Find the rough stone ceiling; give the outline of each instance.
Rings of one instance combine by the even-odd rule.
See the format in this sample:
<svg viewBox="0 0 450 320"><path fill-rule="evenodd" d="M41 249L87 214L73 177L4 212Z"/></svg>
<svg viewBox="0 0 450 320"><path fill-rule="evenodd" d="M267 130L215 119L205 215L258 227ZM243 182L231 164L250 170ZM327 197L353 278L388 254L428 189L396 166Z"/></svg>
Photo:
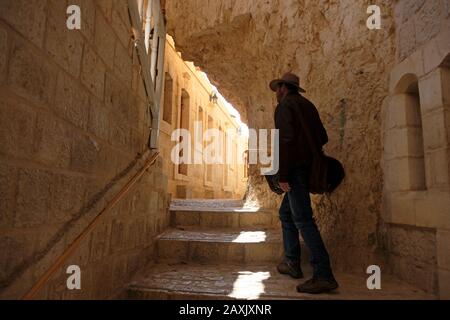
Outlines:
<svg viewBox="0 0 450 320"><path fill-rule="evenodd" d="M306 87L314 81L316 90L328 89L338 68L350 62L346 60L350 52L353 56L352 64L356 62L351 69L363 64L365 68L376 68L376 60L373 54L362 49L367 45L367 37L360 37L361 27L365 28L366 10L364 3L357 4L353 1L330 1L288 0L258 1L234 0L220 1L188 0L184 1L168 0L166 6L169 33L174 36L178 49L182 52L185 59L193 61L203 69L228 100L240 110L244 119L248 110L250 114L261 112L270 111L274 103L273 96L268 89L267 82L287 71L294 71L300 74ZM328 71L322 78L320 85L311 78L312 69ZM253 124L257 126L267 121L260 119ZM345 90L341 83L333 85ZM348 70L353 73L360 70Z"/></svg>

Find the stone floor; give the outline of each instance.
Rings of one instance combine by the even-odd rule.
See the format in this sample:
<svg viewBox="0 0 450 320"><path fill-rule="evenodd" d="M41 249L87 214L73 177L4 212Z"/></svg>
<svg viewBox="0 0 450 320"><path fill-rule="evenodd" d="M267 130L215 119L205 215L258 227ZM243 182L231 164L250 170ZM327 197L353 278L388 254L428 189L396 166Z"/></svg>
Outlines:
<svg viewBox="0 0 450 320"><path fill-rule="evenodd" d="M341 287L335 293L316 296L296 293L296 286L300 281L277 273L275 266L282 255L282 241L276 212L254 208L244 208L242 202L226 200L174 200L171 205L171 228L157 238L157 260L147 267L145 271L137 276L127 289L127 298L132 299L292 299L362 299L366 300L387 299L433 299L436 298L399 281L388 275L382 275L382 290L369 291L366 285L367 275L343 274L335 274ZM302 261L308 262L308 253L302 243ZM304 269L306 278L311 277L312 272L306 263Z"/></svg>
<svg viewBox="0 0 450 320"><path fill-rule="evenodd" d="M336 274L340 287L335 293L319 295L300 294L296 292L296 285L304 280L296 280L284 275L277 274L274 264L256 266L228 265L215 266L196 264L157 264L149 267L148 271L130 285L128 293L130 299L241 299L249 300L260 299L294 299L311 300L315 299L358 300L383 300L420 299L433 299L434 297L426 294L389 276L382 276L382 290L369 291L366 286L366 279L365 275ZM311 276L311 270L305 270L305 277Z"/></svg>

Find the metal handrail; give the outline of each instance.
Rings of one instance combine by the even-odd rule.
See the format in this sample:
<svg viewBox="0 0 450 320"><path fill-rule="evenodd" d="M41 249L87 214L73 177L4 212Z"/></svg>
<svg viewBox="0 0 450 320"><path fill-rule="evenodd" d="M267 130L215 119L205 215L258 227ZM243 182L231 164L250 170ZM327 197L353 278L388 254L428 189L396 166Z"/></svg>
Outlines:
<svg viewBox="0 0 450 320"><path fill-rule="evenodd" d="M106 212L112 209L128 192L144 174L156 161L159 155L159 151L154 151L152 155L147 160L144 165L125 185L112 199L104 208L79 235L79 236L75 238L69 246L56 260L38 280L33 286L22 298L22 300L32 300L35 296L51 277L67 260L86 238L92 230L94 230Z"/></svg>

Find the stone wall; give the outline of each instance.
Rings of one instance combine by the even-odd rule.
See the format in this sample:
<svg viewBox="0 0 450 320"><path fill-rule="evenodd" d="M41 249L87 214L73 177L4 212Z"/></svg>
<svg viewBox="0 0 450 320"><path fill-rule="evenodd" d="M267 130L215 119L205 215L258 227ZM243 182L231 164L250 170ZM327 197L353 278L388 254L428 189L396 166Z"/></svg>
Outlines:
<svg viewBox="0 0 450 320"><path fill-rule="evenodd" d="M146 107L146 98L136 53L130 39L130 24L126 2L105 0L89 1L76 0L69 3L81 5L82 13L82 29L71 31L66 28L68 2L64 0L1 0L0 5L0 264L0 298L19 298L35 283L37 279L143 164L149 136L151 119ZM162 172L162 161L158 161L103 221L39 294L39 298L104 298L115 294L136 270L152 258L154 237L168 225L167 204L167 179ZM80 265L82 273L82 290L69 292L66 287L66 267L72 264Z"/></svg>
<svg viewBox="0 0 450 320"><path fill-rule="evenodd" d="M383 218L388 224L388 241L389 263L397 276L429 292L439 293L441 298L449 298L450 274L450 267L448 263L450 223L450 134L450 120L448 116L450 108L450 71L448 63L450 59L450 2L446 0L413 1L404 0L395 2L396 43L397 62L390 72L390 94L383 112L383 136L384 148L383 157L384 187Z"/></svg>
<svg viewBox="0 0 450 320"><path fill-rule="evenodd" d="M448 23L450 15L450 2L447 0L401 0L396 2L395 7L396 38L397 58L398 62L402 61L406 58L411 55L420 47L425 45L442 31L449 27Z"/></svg>
<svg viewBox="0 0 450 320"><path fill-rule="evenodd" d="M317 197L315 201L317 218L336 267L364 272L369 264L385 264L387 240L381 226L382 173L380 163L382 148L380 129L382 105L389 92L388 75L395 61L395 31L392 1L376 1L382 12L382 29L370 31L365 24L369 16L366 12L372 1L314 1L310 0L262 1L233 0L229 1L210 1L206 7L203 0L166 1L169 33L173 36L184 57L202 67L226 98L236 106L247 119L250 128L273 128L274 95L268 88L269 81L287 71L298 72L307 91L306 96L316 104L331 140L325 150L343 162L347 170L347 179L337 192L330 197ZM279 204L280 199L269 192L256 166L250 169L249 199L263 206L274 207Z"/></svg>

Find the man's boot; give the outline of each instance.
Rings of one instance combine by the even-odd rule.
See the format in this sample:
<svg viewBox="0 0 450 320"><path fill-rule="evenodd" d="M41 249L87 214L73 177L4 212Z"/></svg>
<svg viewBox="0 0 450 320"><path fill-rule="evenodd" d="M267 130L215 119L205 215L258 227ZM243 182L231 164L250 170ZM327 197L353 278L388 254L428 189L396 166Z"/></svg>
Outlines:
<svg viewBox="0 0 450 320"><path fill-rule="evenodd" d="M323 279L313 278L304 283L297 286L297 291L300 293L316 294L325 293L335 290L339 287L339 286L337 282L334 278L327 279Z"/></svg>
<svg viewBox="0 0 450 320"><path fill-rule="evenodd" d="M285 274L290 276L293 278L298 279L302 279L304 276L300 266L300 263L296 262L292 262L284 260L278 264L277 269L280 274Z"/></svg>

